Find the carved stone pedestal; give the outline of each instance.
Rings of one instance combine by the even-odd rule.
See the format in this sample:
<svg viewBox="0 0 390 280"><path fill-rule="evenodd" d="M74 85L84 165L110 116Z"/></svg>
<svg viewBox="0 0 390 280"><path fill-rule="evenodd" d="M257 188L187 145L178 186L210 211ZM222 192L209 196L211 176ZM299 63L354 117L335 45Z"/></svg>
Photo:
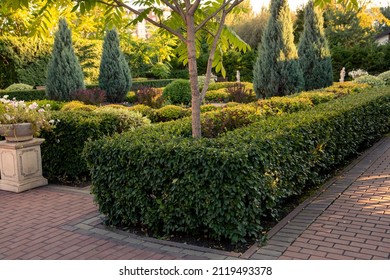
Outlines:
<svg viewBox="0 0 390 280"><path fill-rule="evenodd" d="M14 142L0 141L0 167L1 173L0 186L0 190L3 190L15 192L22 192L37 187L47 185L48 183L47 179L42 176L41 150L40 146L44 141L44 139L38 138L34 138L34 139L22 142Z"/></svg>

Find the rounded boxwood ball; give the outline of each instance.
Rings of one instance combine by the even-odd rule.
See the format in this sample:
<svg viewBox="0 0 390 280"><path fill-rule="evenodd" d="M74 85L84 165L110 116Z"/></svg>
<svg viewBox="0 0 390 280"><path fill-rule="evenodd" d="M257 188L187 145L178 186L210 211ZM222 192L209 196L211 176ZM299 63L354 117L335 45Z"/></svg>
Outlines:
<svg viewBox="0 0 390 280"><path fill-rule="evenodd" d="M163 97L165 100L169 100L172 104L184 104L186 105L190 103L192 97L191 92L190 83L188 80L180 79L175 81L174 81L166 86L163 92Z"/></svg>

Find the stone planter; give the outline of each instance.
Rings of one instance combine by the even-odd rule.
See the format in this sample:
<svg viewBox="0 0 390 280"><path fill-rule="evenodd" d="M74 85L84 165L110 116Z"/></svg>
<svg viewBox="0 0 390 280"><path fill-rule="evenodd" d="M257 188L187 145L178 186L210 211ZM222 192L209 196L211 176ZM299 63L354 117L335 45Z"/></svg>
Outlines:
<svg viewBox="0 0 390 280"><path fill-rule="evenodd" d="M15 124L4 124L0 125L0 135L4 136L7 142L22 142L30 140L34 139L33 138L33 134L32 127L31 123L17 123Z"/></svg>
<svg viewBox="0 0 390 280"><path fill-rule="evenodd" d="M47 185L48 183L47 179L42 176L41 151L40 146L44 141L44 139L38 138L34 138L34 139L21 142L0 141L0 167L1 173L0 186L0 190L16 192L22 192L37 187Z"/></svg>

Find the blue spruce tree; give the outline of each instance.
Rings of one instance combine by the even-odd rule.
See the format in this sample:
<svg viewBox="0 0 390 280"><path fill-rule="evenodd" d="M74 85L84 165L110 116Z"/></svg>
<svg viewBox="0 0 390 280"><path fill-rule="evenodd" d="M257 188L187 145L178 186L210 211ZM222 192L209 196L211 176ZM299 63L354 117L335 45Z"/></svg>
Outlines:
<svg viewBox="0 0 390 280"><path fill-rule="evenodd" d="M55 39L52 54L51 60L49 61L47 74L46 89L46 94L50 99L67 101L70 100L73 93L78 90L85 89L83 73L73 48L71 34L65 19L60 19L59 24L59 28L55 35Z"/></svg>
<svg viewBox="0 0 390 280"><path fill-rule="evenodd" d="M323 28L323 19L321 11L317 8L315 8L313 3L311 0L305 8L305 15L304 30L300 39L298 51L300 64L305 81L305 90L310 90L322 88L332 85L333 81L332 62L330 52Z"/></svg>
<svg viewBox="0 0 390 280"><path fill-rule="evenodd" d="M106 92L107 101L112 102L123 102L129 90L130 90L132 81L130 69L120 49L119 38L115 29L108 31L104 39L103 50L100 67L99 78L99 87Z"/></svg>
<svg viewBox="0 0 390 280"><path fill-rule="evenodd" d="M257 60L254 66L254 81L253 79L254 89L258 98L263 98L275 96L283 96L298 92L303 89L303 76L299 65L297 49L294 43L293 26L290 11L287 0L271 0L270 9L270 17L263 34L261 42L258 49L258 55Z"/></svg>

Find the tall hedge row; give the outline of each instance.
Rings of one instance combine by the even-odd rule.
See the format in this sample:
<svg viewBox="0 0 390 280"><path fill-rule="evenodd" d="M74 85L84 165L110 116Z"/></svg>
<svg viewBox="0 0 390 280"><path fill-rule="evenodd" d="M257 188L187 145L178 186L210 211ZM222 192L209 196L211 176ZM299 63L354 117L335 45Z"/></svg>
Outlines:
<svg viewBox="0 0 390 280"><path fill-rule="evenodd" d="M371 144L390 128L390 96L389 87L339 98L320 105L310 110L263 119L247 127L235 130L213 139L194 140L188 136L189 123L186 119L149 129L141 129L117 137L100 139L86 144L84 154L91 172L93 183L92 191L101 211L112 225L137 225L152 233L163 235L180 232L192 235L206 235L219 239L226 238L234 243L249 237L258 237L266 220L277 217L285 199L302 191L306 185L320 182L328 173L362 148Z"/></svg>
<svg viewBox="0 0 390 280"><path fill-rule="evenodd" d="M131 112L125 115L119 111L110 110L112 111L95 112L73 111L53 111L52 119L56 121L55 127L50 130L42 130L40 136L46 140L41 146L42 152L43 175L53 182L60 182L65 183L83 181L89 177L86 162L82 157L82 152L85 142L92 139L97 139L104 136L125 131L140 126L146 125L150 122L139 114Z"/></svg>

